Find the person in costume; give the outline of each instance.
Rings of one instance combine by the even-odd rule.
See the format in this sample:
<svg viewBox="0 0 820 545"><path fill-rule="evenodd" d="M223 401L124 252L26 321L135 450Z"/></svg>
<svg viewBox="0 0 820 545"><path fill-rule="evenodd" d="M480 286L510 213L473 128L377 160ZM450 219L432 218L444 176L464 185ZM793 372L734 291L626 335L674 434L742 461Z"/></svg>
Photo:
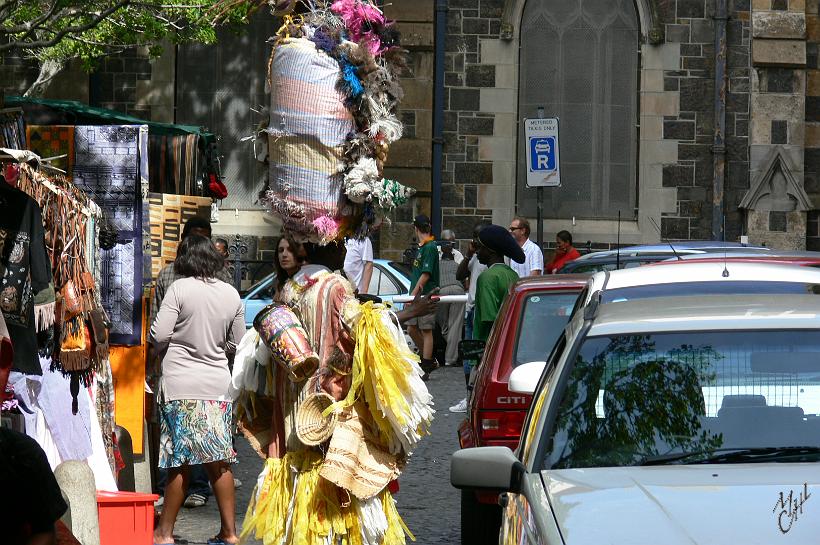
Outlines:
<svg viewBox="0 0 820 545"><path fill-rule="evenodd" d="M524 252L507 229L497 225L487 225L478 234L477 241L478 245L477 254L478 260L488 268L478 276L476 289L475 312L473 330L475 339L486 341L500 309L502 303L512 285L518 280L518 276L505 262L505 256L517 263L524 263L526 259Z"/></svg>
<svg viewBox="0 0 820 545"><path fill-rule="evenodd" d="M227 399L230 376L227 353L233 351L235 343L245 335L244 308L237 292L233 287L215 278L223 266L223 260L209 239L203 236L191 235L181 242L179 256L175 262L175 272L180 278L173 282L165 296L151 328L150 339L155 348L162 356L163 375L160 389L163 400L160 413L160 449L159 464L168 474L164 497L164 507L152 541L156 544L174 544L173 529L188 483L190 465L204 464L219 507L222 528L212 542L221 544L236 543L234 481L230 465L237 458L232 446L232 405Z"/></svg>
<svg viewBox="0 0 820 545"><path fill-rule="evenodd" d="M305 242L305 264L283 286L281 300L289 305L287 310L274 306L257 319L261 336L271 349L273 394L269 435L256 434L257 446L267 457L265 468L259 478L244 523L243 538L252 535L269 543L396 545L404 543L406 530L387 486L396 477L413 447L428 431L432 416L432 400L421 379L422 371L405 341L398 325L383 305L358 302L352 284L340 273L330 272L343 267L344 247L340 245L320 246ZM315 369L295 371L294 358L288 360L273 330L267 329L270 315L291 311L298 317L315 359ZM303 432L300 410L324 395L336 426L319 444L308 440Z"/></svg>

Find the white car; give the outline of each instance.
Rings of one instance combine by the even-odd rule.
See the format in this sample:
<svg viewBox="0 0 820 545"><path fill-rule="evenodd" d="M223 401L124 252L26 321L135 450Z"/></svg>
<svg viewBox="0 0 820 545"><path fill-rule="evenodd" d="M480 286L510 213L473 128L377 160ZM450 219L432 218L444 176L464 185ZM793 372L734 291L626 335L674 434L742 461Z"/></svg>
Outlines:
<svg viewBox="0 0 820 545"><path fill-rule="evenodd" d="M820 292L820 269L790 265L759 262L701 262L693 260L660 265L653 265L615 271L598 272L591 276L587 287L579 300L579 306L585 306L596 297L601 304L643 298L678 295L761 294L782 295Z"/></svg>
<svg viewBox="0 0 820 545"><path fill-rule="evenodd" d="M518 367L510 378L510 388L535 394L516 453L505 447L482 447L457 451L451 460L451 483L461 489L498 491L504 508L500 536L488 536L487 543L546 545L630 544L635 545L816 544L820 531L820 413L815 394L820 384L820 298L816 295L749 296L713 295L644 299L592 306L572 319L535 386L536 363Z"/></svg>

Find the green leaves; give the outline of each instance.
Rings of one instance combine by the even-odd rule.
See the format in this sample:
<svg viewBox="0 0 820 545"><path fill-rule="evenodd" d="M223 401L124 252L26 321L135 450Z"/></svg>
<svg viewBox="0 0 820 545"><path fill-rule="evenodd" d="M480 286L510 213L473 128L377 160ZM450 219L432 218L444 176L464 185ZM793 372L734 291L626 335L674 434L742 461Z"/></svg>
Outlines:
<svg viewBox="0 0 820 545"><path fill-rule="evenodd" d="M188 42L211 43L216 42L215 13L221 12L220 24L239 25L257 5L250 1L231 2L227 8L224 0L0 0L0 55L13 50L22 50L42 61L50 60L63 63L74 58L81 58L87 67L91 67L96 59L128 48L146 46L152 58L163 52L159 44L166 40L179 44Z"/></svg>

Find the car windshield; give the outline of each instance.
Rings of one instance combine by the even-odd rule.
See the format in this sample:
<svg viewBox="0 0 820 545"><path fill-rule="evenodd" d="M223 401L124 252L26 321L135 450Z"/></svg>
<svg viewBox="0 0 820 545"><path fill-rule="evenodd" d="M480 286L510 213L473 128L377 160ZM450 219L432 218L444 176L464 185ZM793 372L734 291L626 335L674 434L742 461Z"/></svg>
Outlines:
<svg viewBox="0 0 820 545"><path fill-rule="evenodd" d="M530 295L525 300L518 330L518 335L513 363L513 367L529 362L545 360L568 321L579 292L572 292L547 292Z"/></svg>
<svg viewBox="0 0 820 545"><path fill-rule="evenodd" d="M254 299L272 299L275 289L275 281L276 275L273 273L254 284L244 293L249 294L254 294L249 298ZM256 290L256 293L252 293Z"/></svg>
<svg viewBox="0 0 820 545"><path fill-rule="evenodd" d="M685 282L645 285L608 289L603 292L601 302L608 303L659 297L701 295L769 294L775 295L780 294L804 295L809 294L820 294L820 284L797 282L767 281L724 281L718 282L705 281L701 282Z"/></svg>
<svg viewBox="0 0 820 545"><path fill-rule="evenodd" d="M388 262L388 265L395 270L400 273L408 280L410 280L412 270L411 266L401 262L394 262L390 261L392 262Z"/></svg>
<svg viewBox="0 0 820 545"><path fill-rule="evenodd" d="M556 469L686 463L729 463L756 461L819 461L820 454L820 331L686 332L589 337L584 341L572 367L565 390L559 394L557 411L543 467Z"/></svg>

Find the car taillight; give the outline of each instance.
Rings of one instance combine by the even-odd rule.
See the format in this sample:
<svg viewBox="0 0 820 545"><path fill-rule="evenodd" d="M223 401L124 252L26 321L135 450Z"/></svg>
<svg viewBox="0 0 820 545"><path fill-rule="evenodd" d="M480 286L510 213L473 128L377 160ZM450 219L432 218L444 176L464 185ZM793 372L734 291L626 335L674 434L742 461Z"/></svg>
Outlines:
<svg viewBox="0 0 820 545"><path fill-rule="evenodd" d="M521 430L526 416L526 411L522 410L516 411L479 411L478 417L479 421L478 427L481 439L485 440L510 439L516 439L520 437Z"/></svg>

